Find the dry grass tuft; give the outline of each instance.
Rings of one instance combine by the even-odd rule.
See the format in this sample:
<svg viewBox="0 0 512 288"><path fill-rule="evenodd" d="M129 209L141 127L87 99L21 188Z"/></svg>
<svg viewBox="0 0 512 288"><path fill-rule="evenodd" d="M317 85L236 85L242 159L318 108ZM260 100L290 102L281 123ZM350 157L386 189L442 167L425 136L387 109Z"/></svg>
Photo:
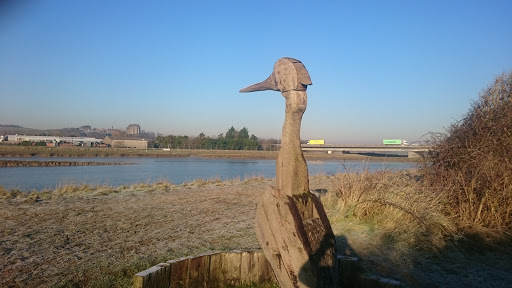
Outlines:
<svg viewBox="0 0 512 288"><path fill-rule="evenodd" d="M406 171L390 171L370 172L365 169L357 173L346 172L332 176L335 193L329 193L322 199L328 209L334 211L332 217L334 223L344 223L348 222L377 227L383 241L391 241L394 245L398 243L409 248L436 249L445 245L447 239L455 233L454 225L442 212L442 199L430 191L423 189L417 180L417 176L414 170Z"/></svg>
<svg viewBox="0 0 512 288"><path fill-rule="evenodd" d="M247 178L246 178L241 182L244 184L249 184L253 183L264 182L266 180L263 176L259 175L261 176L255 176Z"/></svg>
<svg viewBox="0 0 512 288"><path fill-rule="evenodd" d="M2 186L0 184L0 200L4 200L13 199L21 195L22 195L26 194L17 189L6 189Z"/></svg>
<svg viewBox="0 0 512 288"><path fill-rule="evenodd" d="M221 186L237 184L249 184L265 182L267 180L262 176L255 176L249 177L243 180L239 177L233 178L234 179L222 180L220 177L208 179L196 179L190 182L183 183L181 186L190 188L193 187L202 187L217 186Z"/></svg>
<svg viewBox="0 0 512 288"><path fill-rule="evenodd" d="M196 179L190 182L184 183L181 185L184 187L197 187L216 186L223 185L224 183L225 182L221 180L220 177L216 177L218 178L204 179Z"/></svg>
<svg viewBox="0 0 512 288"><path fill-rule="evenodd" d="M463 287L467 286L480 287L507 287L512 280L509 276L508 269L512 269L510 258L512 254L509 244L497 251L494 247L481 245L476 232L470 237L459 230L458 219L445 214L445 208L448 203L440 194L426 188L421 181L421 175L415 170L369 172L363 169L330 176L331 186L321 197L332 225L336 238L338 253L359 258L363 268L368 273L396 279L411 287Z"/></svg>

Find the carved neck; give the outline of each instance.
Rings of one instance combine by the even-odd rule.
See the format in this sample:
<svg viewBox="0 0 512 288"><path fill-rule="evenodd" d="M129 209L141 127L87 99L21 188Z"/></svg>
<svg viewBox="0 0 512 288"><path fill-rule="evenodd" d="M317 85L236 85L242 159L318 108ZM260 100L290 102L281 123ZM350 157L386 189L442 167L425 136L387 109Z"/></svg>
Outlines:
<svg viewBox="0 0 512 288"><path fill-rule="evenodd" d="M302 116L306 109L307 103L307 95L305 91L288 91L281 94L286 98L285 118L283 127L282 132L282 140L281 147L285 149L292 149L296 148L301 149L300 144L300 132Z"/></svg>
<svg viewBox="0 0 512 288"><path fill-rule="evenodd" d="M281 193L291 196L295 194L301 194L309 191L309 180L307 166L303 156L300 141L300 132L302 116L307 106L307 96L305 91L288 91L281 94L286 98L286 106L285 119L282 132L281 147L276 164L276 179L278 188Z"/></svg>

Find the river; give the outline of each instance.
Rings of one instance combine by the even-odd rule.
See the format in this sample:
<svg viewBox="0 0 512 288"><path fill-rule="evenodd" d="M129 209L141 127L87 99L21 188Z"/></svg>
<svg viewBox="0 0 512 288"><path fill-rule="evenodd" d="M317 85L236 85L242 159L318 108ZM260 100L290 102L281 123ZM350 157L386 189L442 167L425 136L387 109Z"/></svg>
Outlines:
<svg viewBox="0 0 512 288"><path fill-rule="evenodd" d="M0 185L7 189L17 189L23 191L50 189L63 185L77 184L106 185L115 187L139 183L151 183L161 181L167 181L177 185L197 179L243 179L255 177L275 178L275 160L261 159L219 159L187 157L187 158L58 158L59 161L88 161L111 162L122 162L133 163L129 165L125 165L46 167L18 167L0 168ZM356 172L366 168L371 171L389 169L406 169L415 167L415 163L391 162L334 161L322 161L312 160L307 162L310 175L327 174L333 174L343 172L347 169L352 172ZM31 157L29 160L49 161L49 158ZM0 158L10 160L28 160L27 158Z"/></svg>

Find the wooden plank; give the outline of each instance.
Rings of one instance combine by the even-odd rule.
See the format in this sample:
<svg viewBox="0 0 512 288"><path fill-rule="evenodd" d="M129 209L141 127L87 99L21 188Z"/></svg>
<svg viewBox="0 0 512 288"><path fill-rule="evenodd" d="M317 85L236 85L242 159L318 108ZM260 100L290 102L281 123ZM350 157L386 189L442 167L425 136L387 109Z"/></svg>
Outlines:
<svg viewBox="0 0 512 288"><path fill-rule="evenodd" d="M240 252L233 253L220 253L210 256L210 275L208 283L209 287L221 287L229 285L240 285Z"/></svg>
<svg viewBox="0 0 512 288"><path fill-rule="evenodd" d="M357 287L366 288L380 288L380 285L379 278L375 276L365 276L359 278L359 282L357 285Z"/></svg>
<svg viewBox="0 0 512 288"><path fill-rule="evenodd" d="M396 280L384 278L380 278L379 283L380 288L396 288L401 287L401 282L400 282Z"/></svg>
<svg viewBox="0 0 512 288"><path fill-rule="evenodd" d="M338 287L356 287L359 277L359 272L360 274L358 263L358 258L354 257L344 256L337 256L338 266Z"/></svg>
<svg viewBox="0 0 512 288"><path fill-rule="evenodd" d="M258 252L253 255L253 259L255 262L255 267L259 267L258 268L259 277L256 278L256 283L266 282L273 283L277 283L277 280L268 260L266 258L263 252L264 251L256 251Z"/></svg>
<svg viewBox="0 0 512 288"><path fill-rule="evenodd" d="M144 271L138 273L134 276L133 285L134 288L198 287L221 287L255 283L275 282L277 281L270 265L265 256L261 250L253 250L251 251L236 251L224 253L209 253L191 257L186 257L172 260L154 266Z"/></svg>
<svg viewBox="0 0 512 288"><path fill-rule="evenodd" d="M170 288L185 288L189 287L188 284L189 276L188 278L189 272L189 266L190 258L180 258L172 261L168 261L171 270L170 275Z"/></svg>
<svg viewBox="0 0 512 288"><path fill-rule="evenodd" d="M210 255L202 255L190 259L189 266L189 276L188 287L208 287L207 282L209 274Z"/></svg>
<svg viewBox="0 0 512 288"><path fill-rule="evenodd" d="M219 283L223 283L222 268L222 261L221 253L216 253L218 254L211 255L209 256L210 260L209 271L209 276L207 281L208 287L221 287L223 286Z"/></svg>
<svg viewBox="0 0 512 288"><path fill-rule="evenodd" d="M144 278L142 276L138 275L137 276L138 272L134 277L133 279L133 283L132 287L135 288L144 288Z"/></svg>
<svg viewBox="0 0 512 288"><path fill-rule="evenodd" d="M246 284L255 283L257 282L256 278L258 277L258 267L256 267L256 265L254 257L255 252L253 251L245 251L241 253L241 265L240 272L241 270L240 280L241 284Z"/></svg>
<svg viewBox="0 0 512 288"><path fill-rule="evenodd" d="M222 267L221 270L223 278L223 284L226 285L234 285L232 286L240 285L241 271L241 252L229 252L227 253L221 253L221 263Z"/></svg>
<svg viewBox="0 0 512 288"><path fill-rule="evenodd" d="M162 267L157 266L153 266L153 267L138 273L134 275L134 283L133 287L138 288L152 288L157 287L153 285L155 285L156 281L155 279L158 272L161 268Z"/></svg>
<svg viewBox="0 0 512 288"><path fill-rule="evenodd" d="M273 273L269 263L266 259L262 251L256 251L245 251L241 253L241 274L240 278L241 284L261 283L273 281Z"/></svg>
<svg viewBox="0 0 512 288"><path fill-rule="evenodd" d="M155 282L157 288L169 288L170 286L170 264L166 263L159 263L157 266L161 268L157 271L156 284Z"/></svg>

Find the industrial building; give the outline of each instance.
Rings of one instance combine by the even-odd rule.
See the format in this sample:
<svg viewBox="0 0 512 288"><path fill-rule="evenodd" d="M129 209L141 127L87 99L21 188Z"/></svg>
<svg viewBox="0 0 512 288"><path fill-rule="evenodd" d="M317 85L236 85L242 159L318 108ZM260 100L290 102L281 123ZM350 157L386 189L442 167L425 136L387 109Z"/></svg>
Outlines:
<svg viewBox="0 0 512 288"><path fill-rule="evenodd" d="M43 142L48 146L54 147L59 146L68 146L91 147L105 147L124 148L147 149L148 145L148 140L138 137L134 137L108 136L103 139L99 139L87 137L70 137L48 136L16 135L9 135L1 136L0 141L11 144L19 144L25 142L30 142L34 144Z"/></svg>
<svg viewBox="0 0 512 288"><path fill-rule="evenodd" d="M98 145L102 142L102 139L99 139L87 137L70 137L48 136L41 136L23 135L19 135L8 135L4 136L2 140L8 143L14 144L18 144L24 142L28 142L37 143L44 142L48 146L73 146L90 147L94 147Z"/></svg>
<svg viewBox="0 0 512 288"><path fill-rule="evenodd" d="M119 148L128 148L143 149L147 149L148 143L149 142L145 139L136 137L122 137L108 136L103 139L103 143L110 145L110 147Z"/></svg>

